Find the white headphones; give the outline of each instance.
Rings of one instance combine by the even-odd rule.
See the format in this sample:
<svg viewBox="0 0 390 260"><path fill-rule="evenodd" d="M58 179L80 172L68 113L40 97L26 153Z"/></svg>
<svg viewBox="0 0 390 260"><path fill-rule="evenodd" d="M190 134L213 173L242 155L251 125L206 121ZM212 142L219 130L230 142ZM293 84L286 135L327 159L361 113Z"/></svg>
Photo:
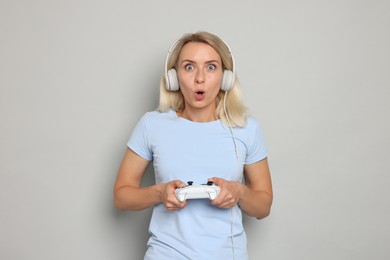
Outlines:
<svg viewBox="0 0 390 260"><path fill-rule="evenodd" d="M181 40L179 39L174 42L170 48L167 55L165 63L165 71L166 87L168 91L178 91L179 89L179 84L176 70L173 68L169 69L167 68L170 57L173 50ZM228 70L224 70L223 77L221 85L221 90L226 92L232 89L234 84L235 76L235 64L233 56L231 51L228 45L223 41L227 48L230 54L232 61L232 65L233 71Z"/></svg>

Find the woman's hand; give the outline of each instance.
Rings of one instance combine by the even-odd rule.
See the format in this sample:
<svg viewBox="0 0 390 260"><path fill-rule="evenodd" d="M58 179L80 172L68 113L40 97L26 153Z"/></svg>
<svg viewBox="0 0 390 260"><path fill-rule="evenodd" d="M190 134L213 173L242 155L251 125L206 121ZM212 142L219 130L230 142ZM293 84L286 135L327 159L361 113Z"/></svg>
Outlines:
<svg viewBox="0 0 390 260"><path fill-rule="evenodd" d="M208 181L212 181L216 186L220 187L220 192L217 198L211 201L211 204L216 206L220 208L231 208L235 206L239 201L242 197L243 191L243 184L235 181L228 181L224 179L215 177L208 179Z"/></svg>
<svg viewBox="0 0 390 260"><path fill-rule="evenodd" d="M256 217L258 220L267 217L270 213L273 197L271 178L267 158L264 159L252 164L248 164L244 166L244 172L245 184L234 181L229 181L219 178L210 178L209 181L213 181L215 185L219 186L221 190L219 196L213 201L210 203L220 208L231 208L238 204L243 212L250 216Z"/></svg>
<svg viewBox="0 0 390 260"><path fill-rule="evenodd" d="M184 187L186 184L179 180L175 180L164 184L162 190L162 203L169 212L173 212L179 210L183 208L187 205L187 201L181 202L176 198L176 197L174 193L175 189L180 187Z"/></svg>

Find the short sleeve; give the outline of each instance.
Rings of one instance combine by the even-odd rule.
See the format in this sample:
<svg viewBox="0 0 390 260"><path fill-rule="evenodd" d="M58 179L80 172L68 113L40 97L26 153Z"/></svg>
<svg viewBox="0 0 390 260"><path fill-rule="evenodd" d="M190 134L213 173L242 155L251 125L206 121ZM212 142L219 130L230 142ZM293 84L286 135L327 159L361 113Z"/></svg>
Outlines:
<svg viewBox="0 0 390 260"><path fill-rule="evenodd" d="M268 155L268 150L265 143L265 140L263 131L259 122L252 118L250 118L248 122L249 126L249 134L247 148L247 156L245 162L245 164L251 164L261 160L267 157Z"/></svg>
<svg viewBox="0 0 390 260"><path fill-rule="evenodd" d="M148 135L147 126L147 118L145 114L138 122L133 131L129 139L127 144L130 149L143 158L149 161L151 161L153 157L153 156L152 152L150 148Z"/></svg>

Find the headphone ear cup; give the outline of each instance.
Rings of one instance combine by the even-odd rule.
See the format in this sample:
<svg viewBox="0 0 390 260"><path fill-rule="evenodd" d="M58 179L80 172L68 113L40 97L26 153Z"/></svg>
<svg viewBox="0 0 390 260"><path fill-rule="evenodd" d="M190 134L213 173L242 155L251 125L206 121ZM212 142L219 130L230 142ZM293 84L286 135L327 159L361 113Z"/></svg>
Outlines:
<svg viewBox="0 0 390 260"><path fill-rule="evenodd" d="M225 70L223 74L223 77L221 86L221 90L227 92L225 91L230 91L232 89L234 82L234 76L233 72L229 70Z"/></svg>
<svg viewBox="0 0 390 260"><path fill-rule="evenodd" d="M166 76L167 78L166 87L168 91L177 91L179 90L179 86L177 74L175 69L171 69L167 71L167 75Z"/></svg>

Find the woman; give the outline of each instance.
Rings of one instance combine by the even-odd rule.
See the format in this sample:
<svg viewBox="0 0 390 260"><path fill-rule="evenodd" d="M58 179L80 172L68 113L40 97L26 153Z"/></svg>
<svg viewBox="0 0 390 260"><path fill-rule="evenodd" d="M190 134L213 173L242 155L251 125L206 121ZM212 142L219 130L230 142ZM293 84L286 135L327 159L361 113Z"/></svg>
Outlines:
<svg viewBox="0 0 390 260"><path fill-rule="evenodd" d="M135 128L128 142L128 147L119 170L114 189L115 205L120 210L142 210L154 206L149 230L150 234L147 251L144 259L248 259L246 237L242 221L242 211L248 215L261 219L269 215L273 197L270 173L267 160L268 153L264 143L263 133L258 122L252 117L247 115L246 110L242 103L239 83L235 76L234 60L229 48L224 41L217 36L207 32L200 32L192 34L187 34L173 44L166 57L165 74L160 83L160 103L157 111L149 112L142 117ZM214 200L204 199L193 199L180 202L174 194L175 189L186 186L188 180L201 185L210 181L220 188L220 193ZM153 161L156 184L148 187L139 187L148 164Z"/></svg>

